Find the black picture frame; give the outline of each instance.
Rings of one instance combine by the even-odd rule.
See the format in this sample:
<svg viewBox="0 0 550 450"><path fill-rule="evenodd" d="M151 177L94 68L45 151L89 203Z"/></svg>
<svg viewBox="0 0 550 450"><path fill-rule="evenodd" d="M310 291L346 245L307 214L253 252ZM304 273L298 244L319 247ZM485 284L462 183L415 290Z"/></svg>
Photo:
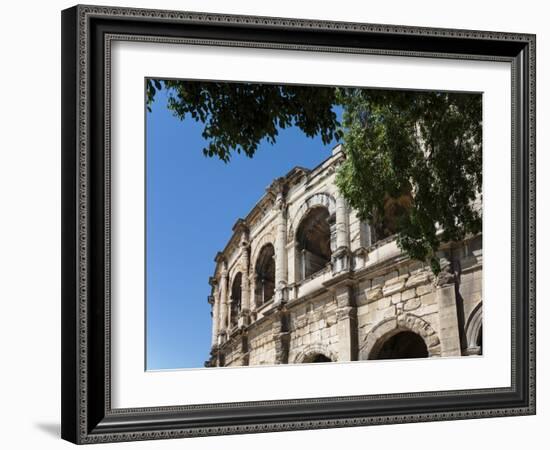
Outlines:
<svg viewBox="0 0 550 450"><path fill-rule="evenodd" d="M77 444L352 426L535 414L535 35L525 34L276 18L226 15L79 5L62 11L62 438ZM112 39L165 42L187 39L253 47L326 51L342 51L421 57L509 61L512 65L512 311L512 382L510 387L502 388L347 397L337 397L189 406L158 407L117 410L110 408L110 372L109 221L109 118L106 113L109 100L109 51Z"/></svg>

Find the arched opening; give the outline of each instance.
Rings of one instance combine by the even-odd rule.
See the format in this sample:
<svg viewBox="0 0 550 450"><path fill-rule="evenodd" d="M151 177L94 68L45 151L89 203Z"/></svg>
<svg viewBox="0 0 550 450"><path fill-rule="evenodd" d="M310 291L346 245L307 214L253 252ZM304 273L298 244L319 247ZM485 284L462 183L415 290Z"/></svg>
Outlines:
<svg viewBox="0 0 550 450"><path fill-rule="evenodd" d="M254 294L256 306L260 306L273 298L275 290L275 268L274 247L270 243L263 246L257 259L255 269L255 290Z"/></svg>
<svg viewBox="0 0 550 450"><path fill-rule="evenodd" d="M421 336L411 331L401 331L384 341L379 350L372 355L369 359L375 359L379 360L386 359L397 359L420 358L425 358L429 356L426 344Z"/></svg>
<svg viewBox="0 0 550 450"><path fill-rule="evenodd" d="M463 351L467 355L482 355L482 302L480 301L475 307L471 313L466 324L466 342L467 348Z"/></svg>
<svg viewBox="0 0 550 450"><path fill-rule="evenodd" d="M231 292L230 307L230 323L231 327L237 325L238 321L238 316L241 309L242 291L242 274L239 272L235 277L233 281Z"/></svg>
<svg viewBox="0 0 550 450"><path fill-rule="evenodd" d="M331 234L329 220L330 215L328 209L324 207L316 207L309 212L300 223L296 233L296 243L298 266L298 279L302 280L309 277L324 268L331 259L331 245L330 247Z"/></svg>
<svg viewBox="0 0 550 450"><path fill-rule="evenodd" d="M332 362L332 360L328 357L323 354L319 353L314 353L309 355L301 362L306 363L319 363Z"/></svg>

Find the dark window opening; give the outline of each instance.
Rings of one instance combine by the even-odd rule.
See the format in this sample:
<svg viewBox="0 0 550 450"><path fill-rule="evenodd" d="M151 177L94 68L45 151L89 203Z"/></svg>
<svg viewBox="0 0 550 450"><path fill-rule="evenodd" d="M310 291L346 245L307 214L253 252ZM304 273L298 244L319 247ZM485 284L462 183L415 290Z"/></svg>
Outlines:
<svg viewBox="0 0 550 450"><path fill-rule="evenodd" d="M230 313L230 323L231 327L237 325L238 321L238 316L241 310L242 292L242 274L239 272L235 277L232 286L231 294Z"/></svg>
<svg viewBox="0 0 550 450"><path fill-rule="evenodd" d="M332 360L328 357L320 353L315 353L305 358L303 362L306 363L319 363L332 362Z"/></svg>
<svg viewBox="0 0 550 450"><path fill-rule="evenodd" d="M408 331L404 331L398 333L385 341L379 351L369 359L395 359L418 358L425 358L429 356L427 347L422 337L413 332Z"/></svg>
<svg viewBox="0 0 550 450"><path fill-rule="evenodd" d="M256 306L260 306L272 299L275 291L275 259L274 248L272 244L266 244L261 250L256 263L255 272L255 292L254 294Z"/></svg>
<svg viewBox="0 0 550 450"><path fill-rule="evenodd" d="M331 261L331 248L330 244L331 236L329 221L329 213L326 208L321 207L313 209L309 212L299 225L296 236L299 267L299 279L301 280L309 277L324 268Z"/></svg>

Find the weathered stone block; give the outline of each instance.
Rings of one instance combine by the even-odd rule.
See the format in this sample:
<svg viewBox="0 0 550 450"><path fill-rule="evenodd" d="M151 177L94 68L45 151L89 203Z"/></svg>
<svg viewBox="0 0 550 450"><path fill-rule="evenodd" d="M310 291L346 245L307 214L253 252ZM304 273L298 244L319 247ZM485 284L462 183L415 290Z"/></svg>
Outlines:
<svg viewBox="0 0 550 450"><path fill-rule="evenodd" d="M376 307L379 311L380 310L387 308L391 303L391 297L383 297L376 302Z"/></svg>
<svg viewBox="0 0 550 450"><path fill-rule="evenodd" d="M427 337L426 340L426 344L428 347L429 348L436 347L434 346L439 345L439 339L437 336L437 334L432 334L432 335Z"/></svg>
<svg viewBox="0 0 550 450"><path fill-rule="evenodd" d="M365 291L360 291L362 292L358 293L355 299L355 302L357 306L359 306L367 304L367 295Z"/></svg>
<svg viewBox="0 0 550 450"><path fill-rule="evenodd" d="M415 289L409 289L401 293L401 300L404 301L408 300L416 296L416 294Z"/></svg>
<svg viewBox="0 0 550 450"><path fill-rule="evenodd" d="M421 296L422 296L429 293L434 291L434 288L432 284L423 284L425 285L420 285L416 287L416 295Z"/></svg>
<svg viewBox="0 0 550 450"><path fill-rule="evenodd" d="M396 293L398 294L393 294L391 297L391 302L392 304L396 304L400 302L401 300L401 293Z"/></svg>
<svg viewBox="0 0 550 450"><path fill-rule="evenodd" d="M406 287L410 288L420 286L420 285L428 283L430 280L430 275L426 272L425 271L416 274L409 277L406 283Z"/></svg>
<svg viewBox="0 0 550 450"><path fill-rule="evenodd" d="M383 296L382 287L383 286L379 285L375 287L374 287L368 291L367 292L367 303L370 303L377 300Z"/></svg>
<svg viewBox="0 0 550 450"><path fill-rule="evenodd" d="M428 305L421 304L421 308L419 312L417 312L423 316L428 316L433 314L437 314L439 308L436 302L432 304Z"/></svg>
<svg viewBox="0 0 550 450"><path fill-rule="evenodd" d="M383 312L383 319L385 319L393 317L396 315L396 310L395 306L392 306L388 308Z"/></svg>
<svg viewBox="0 0 550 450"><path fill-rule="evenodd" d="M433 292L421 296L421 301L423 305L429 305L437 303L437 299L435 293Z"/></svg>
<svg viewBox="0 0 550 450"><path fill-rule="evenodd" d="M382 291L384 296L392 295L397 292L401 291L405 285L405 280L401 280L394 283L385 285Z"/></svg>
<svg viewBox="0 0 550 450"><path fill-rule="evenodd" d="M318 330L311 333L311 340L315 343L320 343L321 341L321 332Z"/></svg>
<svg viewBox="0 0 550 450"><path fill-rule="evenodd" d="M410 299L404 303L404 310L407 311L411 311L416 309L420 307L421 305L421 301L419 297L415 297L415 298Z"/></svg>
<svg viewBox="0 0 550 450"><path fill-rule="evenodd" d="M399 274L397 270L395 270L390 272L384 276L384 281L387 283L396 278L400 275Z"/></svg>

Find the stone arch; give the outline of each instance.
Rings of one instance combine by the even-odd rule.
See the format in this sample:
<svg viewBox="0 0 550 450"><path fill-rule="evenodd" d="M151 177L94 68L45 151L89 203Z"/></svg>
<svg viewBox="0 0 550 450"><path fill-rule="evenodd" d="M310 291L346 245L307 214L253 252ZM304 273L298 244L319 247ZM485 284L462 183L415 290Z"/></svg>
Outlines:
<svg viewBox="0 0 550 450"><path fill-rule="evenodd" d="M331 261L332 255L332 238L333 232L330 221L330 213L326 207L322 206L317 206L308 210L308 211L299 224L295 233L295 279L299 281L306 279L322 270L326 268Z"/></svg>
<svg viewBox="0 0 550 450"><path fill-rule="evenodd" d="M481 339L482 329L482 301L480 301L474 308L470 314L466 323L465 330L466 328L466 342L467 346L466 353L470 355L474 354L481 355L482 353Z"/></svg>
<svg viewBox="0 0 550 450"><path fill-rule="evenodd" d="M399 316L386 319L377 324L367 335L362 344L359 353L359 360L373 359L384 343L389 339L399 333L405 331L410 331L420 336L424 341L428 350L428 357L441 356L440 340L436 332L427 321L413 314L408 313Z"/></svg>
<svg viewBox="0 0 550 450"><path fill-rule="evenodd" d="M336 207L336 203L333 196L324 192L319 192L308 197L300 206L296 212L289 228L287 239L289 243L294 241L297 228L305 216L313 209L317 207L326 207L331 217L335 216Z"/></svg>
<svg viewBox="0 0 550 450"><path fill-rule="evenodd" d="M250 261L251 267L254 268L256 264L258 256L259 256L261 251L265 245L270 244L275 248L275 240L272 233L268 232L269 233L265 233L257 240L252 241L252 249Z"/></svg>
<svg viewBox="0 0 550 450"><path fill-rule="evenodd" d="M322 355L329 359L333 362L337 362L337 355L330 350L328 346L318 343L307 346L300 352L294 357L293 363L298 364L311 362L307 360L317 355Z"/></svg>
<svg viewBox="0 0 550 450"><path fill-rule="evenodd" d="M236 277L240 274L242 274L240 264L235 264L228 272L228 276L227 283L228 289L231 289Z"/></svg>
<svg viewBox="0 0 550 450"><path fill-rule="evenodd" d="M272 299L275 293L275 279L276 265L274 257L275 257L275 249L272 243L266 242L261 248L254 264L251 269L251 273L253 277L253 297L254 305L258 307Z"/></svg>

